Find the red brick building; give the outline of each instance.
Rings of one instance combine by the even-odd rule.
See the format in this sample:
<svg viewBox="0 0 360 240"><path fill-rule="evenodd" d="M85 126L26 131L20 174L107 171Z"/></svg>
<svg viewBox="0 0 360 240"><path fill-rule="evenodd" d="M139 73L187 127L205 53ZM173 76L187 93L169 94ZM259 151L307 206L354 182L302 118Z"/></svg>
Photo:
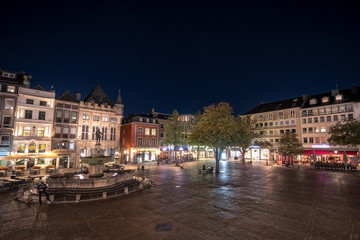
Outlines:
<svg viewBox="0 0 360 240"><path fill-rule="evenodd" d="M141 163L153 161L157 160L160 152L159 149L159 124L157 120L151 115L143 115L130 115L128 118L124 119L121 128L120 136L120 140L121 162Z"/></svg>

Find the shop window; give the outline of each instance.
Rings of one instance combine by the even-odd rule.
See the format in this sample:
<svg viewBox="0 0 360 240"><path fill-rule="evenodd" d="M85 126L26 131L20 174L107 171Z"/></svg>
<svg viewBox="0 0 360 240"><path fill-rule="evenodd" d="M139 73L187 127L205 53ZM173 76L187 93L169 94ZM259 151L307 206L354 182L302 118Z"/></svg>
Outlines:
<svg viewBox="0 0 360 240"><path fill-rule="evenodd" d="M44 153L46 150L46 145L44 144L39 144L39 153Z"/></svg>
<svg viewBox="0 0 360 240"><path fill-rule="evenodd" d="M17 148L17 153L25 153L26 144L19 144Z"/></svg>
<svg viewBox="0 0 360 240"><path fill-rule="evenodd" d="M36 151L36 145L34 143L30 143L32 144L29 144L29 153L35 153Z"/></svg>

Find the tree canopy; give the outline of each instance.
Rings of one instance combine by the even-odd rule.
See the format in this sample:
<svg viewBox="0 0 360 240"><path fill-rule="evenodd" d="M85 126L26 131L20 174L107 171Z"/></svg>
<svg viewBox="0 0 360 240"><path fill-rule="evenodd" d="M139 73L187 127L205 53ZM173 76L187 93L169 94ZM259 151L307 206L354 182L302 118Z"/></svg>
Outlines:
<svg viewBox="0 0 360 240"><path fill-rule="evenodd" d="M200 111L197 111L194 116L194 120L190 127L190 134L188 139L188 143L191 145L196 147L197 149L197 160L199 160L199 150L200 146L204 146L205 144L205 142L200 131L201 130L195 131L193 130L197 128L197 125L201 119L202 116Z"/></svg>
<svg viewBox="0 0 360 240"><path fill-rule="evenodd" d="M330 128L329 134L331 135L329 139L328 137L328 142L332 145L338 145L342 146L355 147L360 145L360 122L354 119L350 120L346 120L342 122L339 122L332 126Z"/></svg>
<svg viewBox="0 0 360 240"><path fill-rule="evenodd" d="M296 133L288 132L284 134L283 134L280 140L279 145L279 153L282 155L292 156L297 155L303 154L304 150L302 146L302 144L297 137L297 135Z"/></svg>
<svg viewBox="0 0 360 240"><path fill-rule="evenodd" d="M179 119L180 116L176 109L174 110L171 117L165 126L166 132L165 139L164 137L163 143L166 145L173 145L175 148L175 152L177 146L181 146L186 144L186 140L183 133L184 129L184 124Z"/></svg>
<svg viewBox="0 0 360 240"><path fill-rule="evenodd" d="M219 173L219 167L220 155L225 148L233 144L236 133L237 126L233 114L233 109L229 104L221 101L218 105L213 104L204 108L204 112L192 131L191 135L195 134L195 138L199 139L203 139L204 144L211 147L215 150L216 160L216 173Z"/></svg>

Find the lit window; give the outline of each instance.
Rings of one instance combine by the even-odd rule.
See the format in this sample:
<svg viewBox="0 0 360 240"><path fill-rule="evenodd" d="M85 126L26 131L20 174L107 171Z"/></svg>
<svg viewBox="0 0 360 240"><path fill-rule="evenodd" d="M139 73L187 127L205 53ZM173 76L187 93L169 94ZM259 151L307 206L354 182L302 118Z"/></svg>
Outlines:
<svg viewBox="0 0 360 240"><path fill-rule="evenodd" d="M151 131L151 135L155 136L156 134L156 129L152 129Z"/></svg>
<svg viewBox="0 0 360 240"><path fill-rule="evenodd" d="M102 120L104 122L108 122L108 117L103 117Z"/></svg>
<svg viewBox="0 0 360 240"><path fill-rule="evenodd" d="M7 99L9 98L5 99L4 109L14 109L14 99Z"/></svg>
<svg viewBox="0 0 360 240"><path fill-rule="evenodd" d="M39 137L43 137L44 136L44 132L45 128L43 127L38 127L37 132L37 136Z"/></svg>
<svg viewBox="0 0 360 240"><path fill-rule="evenodd" d="M322 103L328 103L329 101L329 97L323 97L322 99Z"/></svg>
<svg viewBox="0 0 360 240"><path fill-rule="evenodd" d="M342 100L342 95L338 95L335 97L336 101L338 101Z"/></svg>
<svg viewBox="0 0 360 240"><path fill-rule="evenodd" d="M44 153L46 150L46 145L44 144L39 144L39 153Z"/></svg>
<svg viewBox="0 0 360 240"><path fill-rule="evenodd" d="M145 128L145 135L150 135L150 129L149 128Z"/></svg>
<svg viewBox="0 0 360 240"><path fill-rule="evenodd" d="M25 153L26 144L19 144L17 150L18 153Z"/></svg>
<svg viewBox="0 0 360 240"><path fill-rule="evenodd" d="M325 127L321 127L321 131L320 129L321 132L326 132L326 128Z"/></svg>
<svg viewBox="0 0 360 240"><path fill-rule="evenodd" d="M31 144L29 144L29 153L35 153L36 149L36 145L33 143Z"/></svg>
<svg viewBox="0 0 360 240"><path fill-rule="evenodd" d="M11 92L14 93L15 91L15 86L8 86L7 88L7 92Z"/></svg>

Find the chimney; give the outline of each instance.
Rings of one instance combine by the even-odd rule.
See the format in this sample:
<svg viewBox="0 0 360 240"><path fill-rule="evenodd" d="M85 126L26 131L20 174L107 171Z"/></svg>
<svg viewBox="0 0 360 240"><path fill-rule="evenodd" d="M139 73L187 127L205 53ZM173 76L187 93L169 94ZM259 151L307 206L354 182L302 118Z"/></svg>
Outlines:
<svg viewBox="0 0 360 240"><path fill-rule="evenodd" d="M357 94L357 88L356 84L352 84L351 87L351 94Z"/></svg>
<svg viewBox="0 0 360 240"><path fill-rule="evenodd" d="M79 101L81 100L81 92L77 92L75 93L76 97L76 100Z"/></svg>
<svg viewBox="0 0 360 240"><path fill-rule="evenodd" d="M307 101L308 98L307 95L304 94L302 97L303 101Z"/></svg>

